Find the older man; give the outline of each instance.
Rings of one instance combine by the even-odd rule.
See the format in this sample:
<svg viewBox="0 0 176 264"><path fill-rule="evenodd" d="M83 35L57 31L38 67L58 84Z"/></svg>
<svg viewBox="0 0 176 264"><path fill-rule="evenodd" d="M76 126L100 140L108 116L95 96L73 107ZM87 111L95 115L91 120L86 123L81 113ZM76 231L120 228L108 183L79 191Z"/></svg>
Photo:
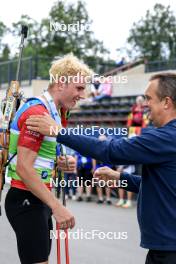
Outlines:
<svg viewBox="0 0 176 264"><path fill-rule="evenodd" d="M79 135L78 137L71 134L61 135L60 133L57 137L57 141L62 143L76 150L83 155L88 155L96 159L115 164L143 164L142 177L131 175L124 173L120 175L110 169L104 168L98 169L94 175L102 179L109 174L109 179L124 180L125 178L128 182L127 190L138 193L138 218L141 234L141 247L149 249L146 260L146 264L176 264L176 75L171 73L163 73L152 76L146 89L145 94L149 110L149 118L153 123L156 128L149 129L140 136L129 139L121 139L119 140L113 139L109 141L100 141L94 138ZM49 134L49 125L57 125L48 116L32 118L28 122L29 128L44 134ZM66 162L63 160L63 164Z"/></svg>

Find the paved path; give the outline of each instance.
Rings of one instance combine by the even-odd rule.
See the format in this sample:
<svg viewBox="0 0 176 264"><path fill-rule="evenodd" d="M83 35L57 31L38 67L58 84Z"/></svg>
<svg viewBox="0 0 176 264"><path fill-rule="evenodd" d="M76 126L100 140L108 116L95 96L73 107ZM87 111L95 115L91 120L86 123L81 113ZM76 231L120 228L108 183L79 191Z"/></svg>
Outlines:
<svg viewBox="0 0 176 264"><path fill-rule="evenodd" d="M71 259L70 264L144 264L145 260L146 250L139 248L140 236L136 216L136 207L129 209L116 208L113 206L104 205L99 205L94 202L90 203L82 202L70 201L68 206L77 217L77 224L74 230L78 235L78 228L80 233L85 234L85 232L90 232L93 230L99 230L93 232L105 232L100 234L101 238L109 232L115 232L117 238L118 238L119 233L126 232L128 237L127 239L99 239L96 235L95 239L70 239L69 243ZM15 237L3 210L3 215L0 219L0 264L20 264L17 253ZM50 264L56 264L56 247L55 249L56 240L53 238L53 245L50 260ZM2 197L4 201L5 192ZM64 259L61 263L65 264ZM77 236L75 232L73 236Z"/></svg>

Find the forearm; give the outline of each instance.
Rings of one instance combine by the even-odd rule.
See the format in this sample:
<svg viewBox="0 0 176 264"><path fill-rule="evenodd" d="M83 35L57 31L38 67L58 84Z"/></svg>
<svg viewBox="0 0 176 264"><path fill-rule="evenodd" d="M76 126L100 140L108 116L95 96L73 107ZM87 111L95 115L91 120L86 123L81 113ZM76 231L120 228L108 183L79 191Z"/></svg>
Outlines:
<svg viewBox="0 0 176 264"><path fill-rule="evenodd" d="M105 162L110 163L109 159L105 153L107 153L107 146L107 142L102 142L106 144L105 145L100 141L96 138L82 135L74 135L74 134L70 132L71 133L66 132L68 133L63 135L62 134L58 134L57 138L57 142L58 142L67 146L75 150L84 156L89 156L96 160L100 160ZM99 145L100 147L97 146ZM103 156L102 154L103 152Z"/></svg>
<svg viewBox="0 0 176 264"><path fill-rule="evenodd" d="M118 165L125 164L135 164L139 163L134 160L135 157L134 152L133 155L130 155L128 150L123 151L125 150L120 146L123 144L118 144L118 140L104 140L102 141L94 137L87 136L81 135L75 135L72 133L67 131L67 133L63 135L62 134L58 134L57 138L57 142L58 142L67 146L75 150L84 156L89 156L96 160L99 160L105 163Z"/></svg>
<svg viewBox="0 0 176 264"><path fill-rule="evenodd" d="M70 131L66 131L62 136L62 131L57 137L57 142L61 143L77 151L84 156L89 156L97 160L107 163L116 165L147 164L153 164L164 161L168 159L166 155L167 151L163 147L163 141L168 145L168 140L167 140L161 136L160 132L158 136L156 129L154 129L142 135L134 137L129 139L123 138L115 139L117 138L112 138L108 140L98 140L97 138L88 136L80 135L76 135Z"/></svg>
<svg viewBox="0 0 176 264"><path fill-rule="evenodd" d="M60 203L53 194L46 186L42 181L40 178L39 174L38 176L34 168L30 168L26 166L24 169L24 167L17 171L19 176L30 191L44 203L48 205L52 210L60 204Z"/></svg>
<svg viewBox="0 0 176 264"><path fill-rule="evenodd" d="M121 182L124 181L122 182L126 181L126 183L127 183L125 187L121 187L121 188L131 192L138 193L140 188L141 180L141 176L139 176L135 175L122 172L120 175L120 180Z"/></svg>

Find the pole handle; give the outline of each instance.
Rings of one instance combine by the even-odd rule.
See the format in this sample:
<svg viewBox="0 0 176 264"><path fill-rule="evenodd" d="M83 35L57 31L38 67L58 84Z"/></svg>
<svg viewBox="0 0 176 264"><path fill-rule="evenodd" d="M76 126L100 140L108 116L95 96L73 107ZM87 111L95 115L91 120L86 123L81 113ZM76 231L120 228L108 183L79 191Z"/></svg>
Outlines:
<svg viewBox="0 0 176 264"><path fill-rule="evenodd" d="M28 26L24 25L22 25L21 32L22 35L24 35L24 38L27 38L28 30Z"/></svg>

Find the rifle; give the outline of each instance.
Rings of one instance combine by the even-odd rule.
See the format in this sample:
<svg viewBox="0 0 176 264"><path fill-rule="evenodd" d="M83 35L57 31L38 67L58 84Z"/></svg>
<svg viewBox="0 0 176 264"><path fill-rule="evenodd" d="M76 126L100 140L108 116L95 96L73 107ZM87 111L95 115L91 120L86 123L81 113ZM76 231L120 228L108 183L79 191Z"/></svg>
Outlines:
<svg viewBox="0 0 176 264"><path fill-rule="evenodd" d="M19 79L21 66L22 55L24 46L24 42L25 38L27 38L28 27L24 25L22 25L21 33L21 37L19 57L17 67L16 75L16 79L15 81L11 81L9 88L7 89L4 107L2 124L2 128L0 132L0 204L1 202L1 198L3 187L5 182L5 178L6 168L12 158L8 161L8 155L10 136L10 124L13 119L14 116L20 105L20 101L23 99L23 95L20 91ZM0 217L1 215L1 204L0 206Z"/></svg>

